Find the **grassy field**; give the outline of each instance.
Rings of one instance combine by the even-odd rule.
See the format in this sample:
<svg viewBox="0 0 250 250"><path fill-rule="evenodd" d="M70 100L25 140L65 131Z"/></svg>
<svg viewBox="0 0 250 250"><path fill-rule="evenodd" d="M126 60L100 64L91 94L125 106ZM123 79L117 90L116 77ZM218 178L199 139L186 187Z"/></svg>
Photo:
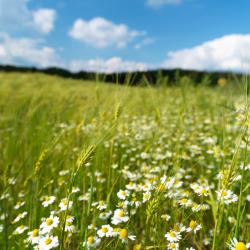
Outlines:
<svg viewBox="0 0 250 250"><path fill-rule="evenodd" d="M250 239L250 200L249 189L250 175L249 142L250 122L247 92L244 82L235 86L230 84L220 87L193 86L184 82L177 87L134 87L70 80L37 74L10 74L0 73L0 249L77 249L175 249L220 250L227 249L246 250Z"/></svg>

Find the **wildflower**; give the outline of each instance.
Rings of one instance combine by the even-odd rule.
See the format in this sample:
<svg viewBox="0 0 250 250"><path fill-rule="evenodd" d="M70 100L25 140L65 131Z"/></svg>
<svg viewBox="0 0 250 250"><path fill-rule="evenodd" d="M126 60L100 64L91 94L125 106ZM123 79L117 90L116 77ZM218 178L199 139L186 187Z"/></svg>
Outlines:
<svg viewBox="0 0 250 250"><path fill-rule="evenodd" d="M40 243L39 242L39 238L40 240L39 235L39 231L38 229L34 229L33 231L28 232L28 240L32 245Z"/></svg>
<svg viewBox="0 0 250 250"><path fill-rule="evenodd" d="M216 191L217 195L219 201L221 201L226 204L234 203L238 201L238 199L237 195L235 195L231 190L221 189L223 190Z"/></svg>
<svg viewBox="0 0 250 250"><path fill-rule="evenodd" d="M53 204L56 199L56 197L54 196L46 196L45 195L44 200L42 203L43 207L46 207L52 204Z"/></svg>
<svg viewBox="0 0 250 250"><path fill-rule="evenodd" d="M71 208L73 204L73 202L68 200L69 199L65 198L63 199L62 199L59 205L60 209L60 211L64 211L68 209L72 209Z"/></svg>
<svg viewBox="0 0 250 250"><path fill-rule="evenodd" d="M22 213L18 214L18 216L14 219L12 223L13 223L13 224L18 222L22 219L26 217L28 213L25 211Z"/></svg>
<svg viewBox="0 0 250 250"><path fill-rule="evenodd" d="M24 225L20 225L22 226L17 227L13 233L14 234L21 234L25 232L28 228L28 227Z"/></svg>
<svg viewBox="0 0 250 250"><path fill-rule="evenodd" d="M120 190L117 194L118 198L123 200L127 199L125 198L128 197L130 193L129 192L128 190Z"/></svg>
<svg viewBox="0 0 250 250"><path fill-rule="evenodd" d="M73 223L66 220L65 225L65 231L68 232L72 232L75 230L75 226L72 224Z"/></svg>
<svg viewBox="0 0 250 250"><path fill-rule="evenodd" d="M84 194L79 196L78 199L80 201L88 201L90 197L90 193L86 193Z"/></svg>
<svg viewBox="0 0 250 250"><path fill-rule="evenodd" d="M41 230L42 228L42 233L49 233L52 229L57 227L59 223L59 218L56 216L51 215L51 216L45 219L44 220L40 226Z"/></svg>
<svg viewBox="0 0 250 250"><path fill-rule="evenodd" d="M137 189L137 185L135 183L131 182L128 182L130 183L126 185L126 189L131 190L136 190Z"/></svg>
<svg viewBox="0 0 250 250"><path fill-rule="evenodd" d="M87 241L83 243L83 246L87 246L87 248L94 248L98 247L101 241L98 237L94 236L89 236L87 239Z"/></svg>
<svg viewBox="0 0 250 250"><path fill-rule="evenodd" d="M121 239L123 243L127 242L128 240L129 239L133 241L135 240L136 236L134 235L130 235L127 230L128 229L121 229L119 235L119 239Z"/></svg>
<svg viewBox="0 0 250 250"><path fill-rule="evenodd" d="M99 201L98 206L97 204L97 209L100 210L105 210L107 208L107 204L103 201Z"/></svg>
<svg viewBox="0 0 250 250"><path fill-rule="evenodd" d="M230 250L245 250L250 249L250 243L246 243L239 241L235 238L234 238L230 241L231 242L226 245L228 245Z"/></svg>
<svg viewBox="0 0 250 250"><path fill-rule="evenodd" d="M143 193L143 203L148 202L146 201L150 200L151 196L151 192L147 191L148 192Z"/></svg>
<svg viewBox="0 0 250 250"><path fill-rule="evenodd" d="M133 250L141 250L142 249L142 245L140 244L136 244L133 246Z"/></svg>
<svg viewBox="0 0 250 250"><path fill-rule="evenodd" d="M106 220L107 219L112 215L112 211L108 211L110 212L104 212L99 214L99 218L102 220Z"/></svg>
<svg viewBox="0 0 250 250"><path fill-rule="evenodd" d="M100 228L97 232L98 236L102 238L103 237L111 237L112 235L113 229L110 225L106 224L108 225L102 225L101 230Z"/></svg>
<svg viewBox="0 0 250 250"><path fill-rule="evenodd" d="M194 231L193 232L195 233L201 229L201 225L196 222L197 221L191 220L189 224L189 227L185 230L188 232Z"/></svg>
<svg viewBox="0 0 250 250"><path fill-rule="evenodd" d="M168 242L167 249L175 250L178 250L179 248L179 243L174 242L170 242L169 244Z"/></svg>
<svg viewBox="0 0 250 250"><path fill-rule="evenodd" d="M18 201L14 207L15 210L17 210L21 207L25 205L25 201Z"/></svg>
<svg viewBox="0 0 250 250"><path fill-rule="evenodd" d="M123 222L127 222L129 219L128 215L127 217L127 212L126 212L122 209L116 209L114 213L114 216L112 218L112 224L116 225Z"/></svg>
<svg viewBox="0 0 250 250"><path fill-rule="evenodd" d="M204 197L208 196L209 192L209 187L205 186L199 186L198 191L197 189L197 194L200 196L206 196Z"/></svg>
<svg viewBox="0 0 250 250"><path fill-rule="evenodd" d="M178 201L179 204L184 207L190 207L192 205L192 201L186 198L182 198L182 199Z"/></svg>
<svg viewBox="0 0 250 250"><path fill-rule="evenodd" d="M166 234L165 235L166 239L170 242L178 242L182 237L180 233L181 232L174 231L176 230L172 230Z"/></svg>
<svg viewBox="0 0 250 250"><path fill-rule="evenodd" d="M171 217L171 216L167 214L163 214L162 216L161 214L161 218L165 221L169 221Z"/></svg>
<svg viewBox="0 0 250 250"><path fill-rule="evenodd" d="M72 189L72 193L76 193L80 192L80 188L78 187L73 187Z"/></svg>
<svg viewBox="0 0 250 250"><path fill-rule="evenodd" d="M129 204L132 206L139 207L141 204L141 202L137 200L138 199L134 196L133 196Z"/></svg>
<svg viewBox="0 0 250 250"><path fill-rule="evenodd" d="M202 206L194 202L193 202L191 206L192 211L195 212L199 212L202 208Z"/></svg>
<svg viewBox="0 0 250 250"><path fill-rule="evenodd" d="M182 224L180 223L176 223L178 224L175 224L173 228L175 232L177 232L182 233L182 232L186 231L186 227Z"/></svg>
<svg viewBox="0 0 250 250"><path fill-rule="evenodd" d="M40 240L39 241L39 250L50 250L50 249L58 247L59 243L58 241L58 237L57 236L47 235L43 237L42 236Z"/></svg>

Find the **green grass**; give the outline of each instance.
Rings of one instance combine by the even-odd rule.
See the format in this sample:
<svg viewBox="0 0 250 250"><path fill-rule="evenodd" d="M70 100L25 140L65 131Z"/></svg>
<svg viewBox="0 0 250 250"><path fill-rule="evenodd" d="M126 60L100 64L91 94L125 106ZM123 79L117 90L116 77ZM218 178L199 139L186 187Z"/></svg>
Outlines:
<svg viewBox="0 0 250 250"><path fill-rule="evenodd" d="M179 235L179 249L229 249L228 243L233 243L232 249L245 249L243 245L250 241L249 168L249 123L248 97L244 88L246 84L229 84L223 87L210 88L202 85L194 87L190 82L184 81L177 87L134 87L64 79L38 74L16 74L0 73L0 249L35 249L28 241L28 232L39 228L41 241L45 234L41 229L42 218L48 218L52 212L59 219L59 223L50 231L50 235L58 239L57 249L86 249L95 237L102 226L109 224L116 233L100 239L97 249L164 249L169 248L175 249L168 236ZM128 216L127 220L117 224L112 223L114 211L119 208ZM55 196L56 200L45 208L42 204L45 196ZM59 204L64 197L73 204L66 203L65 210L60 212ZM21 225L28 227L23 233L18 234L14 231ZM135 241L127 238L127 230L129 235L136 235ZM110 216L103 220L101 214L110 212ZM97 203L104 203L103 210L99 210ZM198 225L202 225L200 229L195 233L193 229ZM19 214L25 212L24 218L16 219ZM73 222L68 221L68 215L74 216ZM21 207L14 209L18 202L23 203ZM223 198L218 198L218 191L222 192ZM181 223L185 228L179 233ZM95 225L94 229L88 228L90 224ZM67 231L73 225L73 230ZM234 237L237 241L231 242Z"/></svg>

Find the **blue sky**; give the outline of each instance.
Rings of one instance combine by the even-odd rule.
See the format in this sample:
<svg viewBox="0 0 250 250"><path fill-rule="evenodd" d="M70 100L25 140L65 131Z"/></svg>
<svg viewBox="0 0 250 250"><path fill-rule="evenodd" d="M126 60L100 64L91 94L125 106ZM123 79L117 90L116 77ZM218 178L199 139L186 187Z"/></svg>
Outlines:
<svg viewBox="0 0 250 250"><path fill-rule="evenodd" d="M40 67L57 66L67 68L73 71L84 70L91 70L106 71L141 70L153 68L182 68L204 70L230 70L245 71L250 69L250 1L242 0L142 0L56 0L0 0L0 64L32 65Z"/></svg>

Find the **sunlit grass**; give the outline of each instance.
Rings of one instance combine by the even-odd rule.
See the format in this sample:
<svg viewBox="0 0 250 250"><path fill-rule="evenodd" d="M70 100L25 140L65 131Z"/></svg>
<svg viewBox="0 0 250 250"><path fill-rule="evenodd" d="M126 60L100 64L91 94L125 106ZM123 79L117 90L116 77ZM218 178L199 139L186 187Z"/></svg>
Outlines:
<svg viewBox="0 0 250 250"><path fill-rule="evenodd" d="M133 87L63 79L39 74L8 74L0 73L0 82L0 249L36 249L37 244L42 249L140 249L246 249L250 240L249 151L249 112L247 90L238 86L229 86L225 84L211 88L203 85L194 87L190 82L184 79L178 87Z"/></svg>

